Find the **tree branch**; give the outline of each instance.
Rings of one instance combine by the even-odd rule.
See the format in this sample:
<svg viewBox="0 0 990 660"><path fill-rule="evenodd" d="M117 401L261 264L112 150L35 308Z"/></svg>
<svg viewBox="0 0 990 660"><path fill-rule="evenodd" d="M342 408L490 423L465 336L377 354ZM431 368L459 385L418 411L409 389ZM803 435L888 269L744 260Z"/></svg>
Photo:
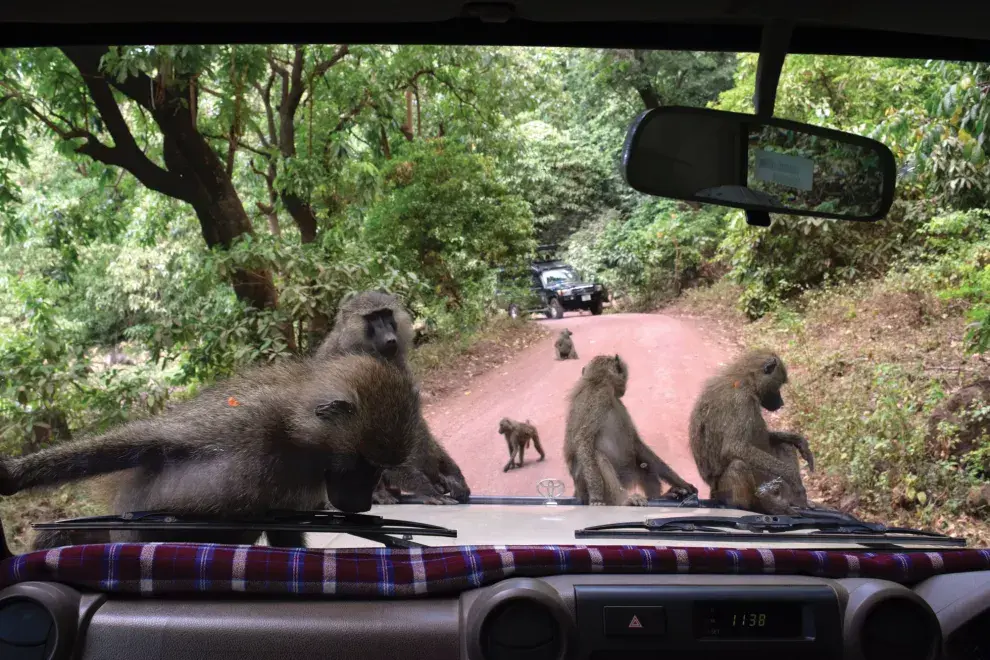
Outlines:
<svg viewBox="0 0 990 660"><path fill-rule="evenodd" d="M236 140L234 145L238 148L266 158L270 157L269 153L261 149L248 144L240 140ZM203 132L202 135L207 139L223 141L229 144L231 140L230 136L207 133Z"/></svg>
<svg viewBox="0 0 990 660"><path fill-rule="evenodd" d="M349 53L349 45L344 44L340 46L331 58L320 63L314 68L313 76L322 76L331 68L335 65Z"/></svg>
<svg viewBox="0 0 990 660"><path fill-rule="evenodd" d="M88 133L74 137L87 137L86 143L78 147L77 151L105 163L122 167L130 172L146 186L165 195L192 203L195 198L194 190L178 175L160 167L148 158L137 144L123 116L106 79L100 71L101 58L110 50L106 47L82 47L63 47L62 51L78 69L93 101L107 129L114 141L114 147L109 147L101 143ZM144 100L151 106L150 78L143 76L148 83L144 92ZM132 90L135 95L141 96L136 90ZM142 106L141 100L134 98ZM127 92L122 89L125 94L132 98Z"/></svg>

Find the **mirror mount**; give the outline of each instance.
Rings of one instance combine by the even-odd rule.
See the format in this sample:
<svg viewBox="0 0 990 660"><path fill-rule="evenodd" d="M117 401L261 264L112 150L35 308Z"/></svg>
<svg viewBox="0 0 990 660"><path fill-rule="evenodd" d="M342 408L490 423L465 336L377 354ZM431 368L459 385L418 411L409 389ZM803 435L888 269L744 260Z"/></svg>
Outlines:
<svg viewBox="0 0 990 660"><path fill-rule="evenodd" d="M764 27L761 37L761 44L756 73L756 82L753 100L755 114L759 120L768 120L773 116L779 80L790 42L793 23L778 19L772 19ZM770 213L764 210L745 210L747 225L765 227L770 227Z"/></svg>

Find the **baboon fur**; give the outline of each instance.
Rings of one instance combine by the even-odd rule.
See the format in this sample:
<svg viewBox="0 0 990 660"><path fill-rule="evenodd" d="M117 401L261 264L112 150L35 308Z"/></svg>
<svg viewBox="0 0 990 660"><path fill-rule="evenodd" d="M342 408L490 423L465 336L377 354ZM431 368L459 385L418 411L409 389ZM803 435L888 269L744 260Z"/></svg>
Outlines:
<svg viewBox="0 0 990 660"><path fill-rule="evenodd" d="M772 514L785 514L809 506L795 456L783 457L781 445L792 445L808 461L809 469L814 470L814 458L804 437L793 433L769 431L763 418L761 407L774 412L784 404L780 391L788 379L786 368L780 357L772 351L761 349L746 353L725 367L707 382L693 409L689 426L690 446L701 477L710 487L712 497L731 506ZM765 483L778 486L761 488Z"/></svg>
<svg viewBox="0 0 990 660"><path fill-rule="evenodd" d="M498 432L505 437L509 452L509 460L502 472L506 472L517 467L523 467L524 451L531 441L540 456L539 461L544 460L545 454L542 448L537 430L528 419L524 422L519 422L506 417L499 420ZM518 463L514 462L518 456Z"/></svg>
<svg viewBox="0 0 990 660"><path fill-rule="evenodd" d="M390 362L409 373L407 358L413 335L413 325L410 316L396 297L381 291L365 291L342 299L333 329L316 353L318 361L349 353L365 353ZM425 502L431 504L455 504L468 501L470 490L459 467L432 434L428 432L421 451L409 465L386 471L374 495L374 504L392 504L398 502L398 495L404 491L423 497Z"/></svg>
<svg viewBox="0 0 990 660"><path fill-rule="evenodd" d="M344 512L367 511L383 469L403 465L419 452L426 435L414 382L405 371L369 356L352 355L318 363L301 359L258 368L219 383L161 415L128 423L97 437L61 444L24 457L0 459L0 494L9 495L22 490L126 471L115 478L113 512L164 510L186 515L241 516L261 515L275 509L325 509L327 501ZM260 532L137 531L112 533L115 540L174 540L253 544ZM302 532L267 533L271 545L304 545Z"/></svg>
<svg viewBox="0 0 990 660"><path fill-rule="evenodd" d="M625 393L628 380L628 367L619 355L598 355L584 366L581 378L571 393L565 436L565 460L575 485L575 496L584 503L594 505L646 505L648 500L662 497L661 479L671 485L671 492L680 495L697 494L697 489L679 476L642 441L628 412L621 399ZM646 495L627 494L626 489L638 484Z"/></svg>
<svg viewBox="0 0 990 660"><path fill-rule="evenodd" d="M558 360L573 359L579 359L573 343L571 330L565 328L560 334L555 342L555 349Z"/></svg>

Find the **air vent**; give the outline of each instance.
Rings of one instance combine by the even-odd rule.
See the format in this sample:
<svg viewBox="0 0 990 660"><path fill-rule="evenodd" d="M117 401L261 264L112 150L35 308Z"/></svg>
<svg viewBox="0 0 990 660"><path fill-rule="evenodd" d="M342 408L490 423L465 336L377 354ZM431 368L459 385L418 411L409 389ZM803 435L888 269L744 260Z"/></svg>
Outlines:
<svg viewBox="0 0 990 660"><path fill-rule="evenodd" d="M560 657L563 646L563 636L559 625L552 612L546 605L529 598L514 598L501 603L486 617L481 630L481 648L486 660L556 660Z"/></svg>
<svg viewBox="0 0 990 660"><path fill-rule="evenodd" d="M26 660L44 660L50 656L55 646L57 636L55 619L47 608L35 601L24 598L7 599L0 604L0 658L16 658Z"/></svg>
<svg viewBox="0 0 990 660"><path fill-rule="evenodd" d="M864 660L884 660L888 658L898 658L898 660L931 660L935 655L939 646L941 632L937 621L929 610L913 600L902 597L892 597L881 600L871 608L863 623L861 631L861 649Z"/></svg>

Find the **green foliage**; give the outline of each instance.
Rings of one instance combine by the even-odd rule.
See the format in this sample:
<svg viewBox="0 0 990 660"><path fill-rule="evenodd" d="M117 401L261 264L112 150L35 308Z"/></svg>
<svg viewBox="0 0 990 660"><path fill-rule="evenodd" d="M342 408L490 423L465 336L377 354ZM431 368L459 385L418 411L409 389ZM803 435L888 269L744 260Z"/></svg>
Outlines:
<svg viewBox="0 0 990 660"><path fill-rule="evenodd" d="M882 140L893 150L899 162L898 201L890 216L880 223L866 224L774 215L770 229L749 227L738 213L730 223L719 253L731 268L730 277L744 288L739 304L749 317L757 318L804 291L833 282L847 282L880 274L909 255L917 255L917 247L926 234L924 224L939 208L947 210L986 205L985 185L988 177L977 139L962 128L966 116L975 130L985 128L980 112L966 108L979 97L974 70L964 74L958 65L935 65L919 61L801 55L787 57L778 89L775 115L866 135ZM756 70L755 55L740 55L735 87L723 93L715 107L751 113Z"/></svg>
<svg viewBox="0 0 990 660"><path fill-rule="evenodd" d="M497 268L521 264L535 247L531 212L523 199L512 193L499 179L493 161L447 139L409 144L384 172L389 188L384 199L370 209L365 224L366 237L373 247L392 251L403 268L419 270L435 296L434 310L457 311L459 320L471 326L479 323L491 308L494 297Z"/></svg>
<svg viewBox="0 0 990 660"><path fill-rule="evenodd" d="M533 211L535 225L543 243L558 243L608 210L622 206L621 183L615 175L614 164L601 157L600 151L583 139L587 135L576 129L559 129L542 121L530 121L519 128L525 148L509 175L509 185L528 201Z"/></svg>
<svg viewBox="0 0 990 660"><path fill-rule="evenodd" d="M600 226L593 225L573 235L568 246L567 258L577 268L603 281L614 294L630 296L637 307L649 308L668 298L678 295L683 286L697 279L705 263L713 258L724 229L724 209L711 207L699 212L673 200L653 199L639 205L628 219L605 218Z"/></svg>

